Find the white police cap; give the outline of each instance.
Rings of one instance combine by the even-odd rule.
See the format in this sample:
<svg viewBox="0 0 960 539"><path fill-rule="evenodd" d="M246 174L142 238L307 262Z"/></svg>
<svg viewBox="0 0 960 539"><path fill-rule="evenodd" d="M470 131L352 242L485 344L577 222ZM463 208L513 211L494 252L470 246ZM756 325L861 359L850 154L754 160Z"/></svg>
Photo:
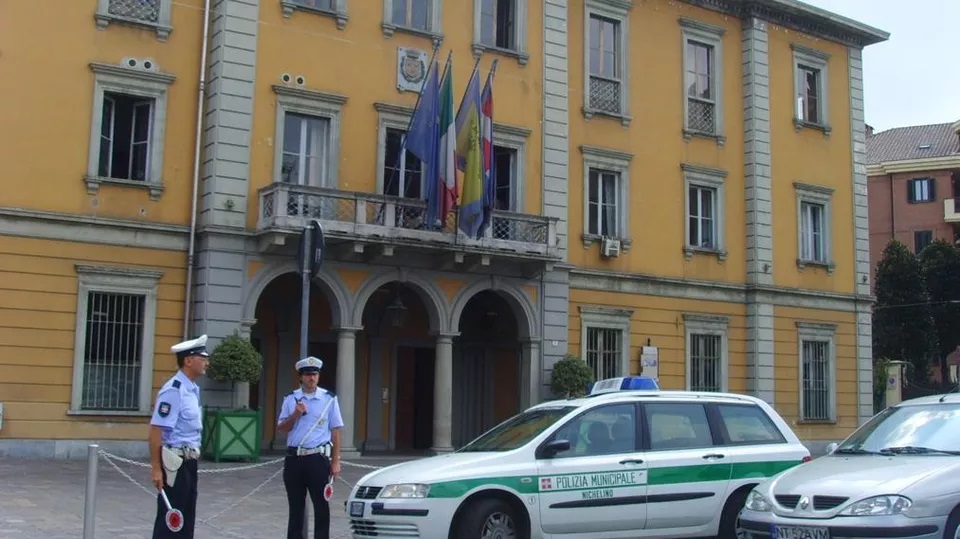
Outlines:
<svg viewBox="0 0 960 539"><path fill-rule="evenodd" d="M189 340L178 343L171 347L171 351L179 358L183 358L194 355L198 355L204 357L210 357L206 349L206 343L208 338L205 334L193 340Z"/></svg>
<svg viewBox="0 0 960 539"><path fill-rule="evenodd" d="M311 356L299 360L296 364L295 367L299 373L312 372L319 372L323 365L323 361L318 358Z"/></svg>

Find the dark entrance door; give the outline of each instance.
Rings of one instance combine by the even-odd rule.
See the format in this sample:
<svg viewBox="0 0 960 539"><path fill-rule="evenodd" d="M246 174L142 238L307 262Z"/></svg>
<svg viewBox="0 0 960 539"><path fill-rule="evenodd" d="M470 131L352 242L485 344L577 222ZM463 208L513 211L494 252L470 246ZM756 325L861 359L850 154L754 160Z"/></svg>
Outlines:
<svg viewBox="0 0 960 539"><path fill-rule="evenodd" d="M318 383L319 387L335 392L337 391L336 384L337 358L337 344L329 342L311 342L308 347L309 355L319 358L323 361Z"/></svg>
<svg viewBox="0 0 960 539"><path fill-rule="evenodd" d="M397 377L395 433L395 449L399 451L411 451L418 452L427 450L432 446L434 405L433 398L435 350L431 348L409 347L399 347L397 353Z"/></svg>

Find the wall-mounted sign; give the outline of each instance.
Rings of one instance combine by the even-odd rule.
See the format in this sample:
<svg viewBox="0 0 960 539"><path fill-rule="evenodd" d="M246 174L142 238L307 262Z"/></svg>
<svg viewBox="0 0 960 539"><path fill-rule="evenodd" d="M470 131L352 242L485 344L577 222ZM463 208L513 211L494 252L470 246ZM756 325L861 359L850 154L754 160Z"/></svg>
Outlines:
<svg viewBox="0 0 960 539"><path fill-rule="evenodd" d="M410 48L398 47L397 66L397 90L404 91L420 92L427 74L429 57L426 51Z"/></svg>

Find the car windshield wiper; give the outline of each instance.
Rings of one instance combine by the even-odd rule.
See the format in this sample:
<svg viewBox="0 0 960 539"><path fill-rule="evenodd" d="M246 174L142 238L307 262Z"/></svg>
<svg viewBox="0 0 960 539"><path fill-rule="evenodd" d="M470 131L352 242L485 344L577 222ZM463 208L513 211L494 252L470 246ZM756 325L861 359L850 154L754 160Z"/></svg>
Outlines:
<svg viewBox="0 0 960 539"><path fill-rule="evenodd" d="M835 454L854 454L859 455L874 454L878 454L880 453L859 448L841 448L834 451Z"/></svg>
<svg viewBox="0 0 960 539"><path fill-rule="evenodd" d="M943 450L919 446L898 446L894 447L881 448L880 453L887 454L912 454L916 455L927 454L945 454L949 455L960 456L960 451Z"/></svg>

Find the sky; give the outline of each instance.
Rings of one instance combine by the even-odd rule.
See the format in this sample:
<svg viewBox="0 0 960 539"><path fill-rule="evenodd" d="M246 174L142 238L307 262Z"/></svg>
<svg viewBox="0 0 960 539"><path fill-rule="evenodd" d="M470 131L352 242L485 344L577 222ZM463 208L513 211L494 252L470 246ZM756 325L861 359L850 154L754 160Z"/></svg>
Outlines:
<svg viewBox="0 0 960 539"><path fill-rule="evenodd" d="M866 123L874 127L876 132L902 126L955 122L960 119L960 63L957 59L958 46L956 29L960 16L960 0L801 0L807 3L885 31L891 35L888 41L869 46L863 51Z"/></svg>

